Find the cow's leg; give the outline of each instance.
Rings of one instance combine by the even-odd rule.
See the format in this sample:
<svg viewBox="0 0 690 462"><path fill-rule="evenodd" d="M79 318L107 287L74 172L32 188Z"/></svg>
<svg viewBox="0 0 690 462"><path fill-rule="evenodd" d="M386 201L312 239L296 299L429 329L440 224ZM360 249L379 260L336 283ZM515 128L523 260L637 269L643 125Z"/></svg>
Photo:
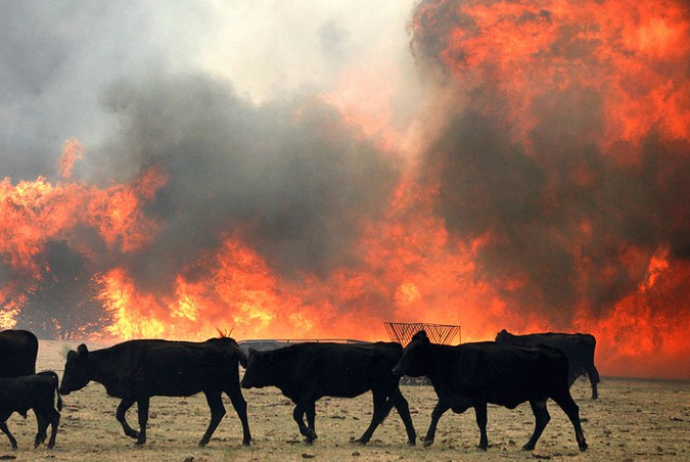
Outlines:
<svg viewBox="0 0 690 462"><path fill-rule="evenodd" d="M309 406L315 406L315 402L311 400L304 399L299 401L296 405L293 411L293 418L297 424L299 428L301 434L306 438L305 442L307 445L311 445L314 439L318 439L317 438L316 432L306 426L303 420L304 415Z"/></svg>
<svg viewBox="0 0 690 462"><path fill-rule="evenodd" d="M597 385L600 381L600 377L598 371L592 363L592 367L588 367L587 374L591 385L592 391L591 399L598 399L598 390Z"/></svg>
<svg viewBox="0 0 690 462"><path fill-rule="evenodd" d="M139 434L135 445L141 445L145 444L146 440L146 428L149 414L149 410L150 398L148 396L137 399L138 422L140 427Z"/></svg>
<svg viewBox="0 0 690 462"><path fill-rule="evenodd" d="M315 433L315 420L316 414L315 405L315 401L314 401L310 403L310 404L305 410L306 420L307 418L307 427Z"/></svg>
<svg viewBox="0 0 690 462"><path fill-rule="evenodd" d="M450 410L450 405L444 402L439 401L432 412L431 422L424 440L424 447L428 447L432 444L435 438L435 434L437 425L440 418L449 408Z"/></svg>
<svg viewBox="0 0 690 462"><path fill-rule="evenodd" d="M234 408L241 422L243 430L243 439L242 446L250 446L251 442L251 435L248 422L247 411L247 403L243 396L239 387L234 387L227 391L226 392L230 398Z"/></svg>
<svg viewBox="0 0 690 462"><path fill-rule="evenodd" d="M564 411L570 420L575 430L576 440L581 451L585 451L588 446L584 437L579 416L579 408L572 398L567 389L566 392L555 396L550 396Z"/></svg>
<svg viewBox="0 0 690 462"><path fill-rule="evenodd" d="M1 424L0 422L0 431L1 429L4 434L6 434L10 442L13 449L17 449L18 448L16 439L14 437L7 426L6 422L2 422Z"/></svg>
<svg viewBox="0 0 690 462"><path fill-rule="evenodd" d="M416 444L416 432L411 417L408 403L397 386L390 395L390 399L393 404L394 405L404 424L408 435L408 445L413 446Z"/></svg>
<svg viewBox="0 0 690 462"><path fill-rule="evenodd" d="M4 412L0 414L0 429L8 438L10 442L13 449L17 449L18 448L16 439L14 437L7 426L6 422L12 413L13 412Z"/></svg>
<svg viewBox="0 0 690 462"><path fill-rule="evenodd" d="M205 391L204 393L211 412L211 419L208 427L202 438L199 442L199 446L205 446L210 440L215 430L226 413L222 400L221 391Z"/></svg>
<svg viewBox="0 0 690 462"><path fill-rule="evenodd" d="M534 399L530 401L530 405L535 416L535 429L529 441L523 446L522 450L533 450L544 429L550 420L550 416L546 406L546 399Z"/></svg>
<svg viewBox="0 0 690 462"><path fill-rule="evenodd" d="M131 427L128 423L126 419L126 412L132 407L136 400L132 398L123 398L118 407L116 413L116 418L121 425L126 436L133 438L138 438L139 433Z"/></svg>
<svg viewBox="0 0 690 462"><path fill-rule="evenodd" d="M46 429L49 422L51 426L51 435L47 447L48 449L52 449L54 447L60 419L60 413L55 409L51 406L42 411L42 413L45 417ZM45 434L45 428L44 431Z"/></svg>
<svg viewBox="0 0 690 462"><path fill-rule="evenodd" d="M35 437L34 448L36 448L45 441L47 437L47 433L48 421L42 409L36 409L35 407L34 411L36 415L38 428L37 433Z"/></svg>
<svg viewBox="0 0 690 462"><path fill-rule="evenodd" d="M391 401L387 399L387 395L380 389L372 390L373 398L373 405L374 409L370 425L359 439L355 440L355 442L363 446L367 444L379 424L383 421L390 411L393 405Z"/></svg>
<svg viewBox="0 0 690 462"><path fill-rule="evenodd" d="M480 431L480 437L479 448L483 450L487 450L488 446L488 438L486 429L488 420L487 415L487 403L479 403L474 406L475 409L476 421Z"/></svg>
<svg viewBox="0 0 690 462"><path fill-rule="evenodd" d="M43 415L35 410L34 408L34 412L37 420L37 433L35 443L35 447L36 447L46 441L47 435L46 428L47 430L48 423L43 421L45 420Z"/></svg>
<svg viewBox="0 0 690 462"><path fill-rule="evenodd" d="M572 387L572 386L575 382L579 376L579 374L571 370L568 375L568 383L567 381L568 388Z"/></svg>

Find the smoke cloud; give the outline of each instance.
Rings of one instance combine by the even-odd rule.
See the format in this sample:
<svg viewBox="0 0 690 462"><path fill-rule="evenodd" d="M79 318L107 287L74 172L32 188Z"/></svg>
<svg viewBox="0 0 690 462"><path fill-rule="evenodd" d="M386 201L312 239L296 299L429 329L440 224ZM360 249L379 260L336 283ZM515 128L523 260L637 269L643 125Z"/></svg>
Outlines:
<svg viewBox="0 0 690 462"><path fill-rule="evenodd" d="M399 180L400 167L375 146L376 138L364 134L333 105L332 81L372 53L382 55L381 62L397 61L406 55L405 24L411 5L372 9L323 4L316 10L310 2L295 2L285 9L267 1L252 2L251 6L189 1L163 7L155 2L98 2L85 5L69 0L3 2L0 23L0 166L9 192L22 196L13 186L45 177L37 185L73 188L74 205L64 207L74 224L47 230L21 255L32 262L18 266L10 249L0 260L5 308L22 306L17 322L50 336L90 335L112 319L98 299L98 277L115 268L124 268L139 290L157 297L169 297L179 276L190 282L206 280L219 247L231 236L240 236L282 279L325 278L336 268L356 268L363 263L355 248L364 223L382 212ZM92 206L82 196L104 192L104 201L132 200L118 185L137 185L153 170L165 178L152 197L139 198L142 209L120 223L101 201ZM104 230L130 225L124 233L145 230L147 241L124 234L112 239ZM60 153L68 139L80 153L68 159ZM39 217L57 214L46 205L35 211Z"/></svg>
<svg viewBox="0 0 690 462"><path fill-rule="evenodd" d="M382 158L370 142L360 140L344 125L338 112L312 97L307 96L256 107L238 98L226 84L198 75L155 78L143 83L118 82L103 95L102 102L120 121L121 131L107 146L92 154L94 164L87 169L109 179L115 171L124 176L120 181L139 176L153 165L162 169L169 179L146 209L147 214L164 224L155 243L130 260L130 268L137 278L156 284L161 280L168 281L184 270L185 264L214 251L224 238L238 230L281 274L294 276L304 273L325 275L336 266L356 264L359 258L352 252L361 222L369 219L385 205L397 178L396 168Z"/></svg>
<svg viewBox="0 0 690 462"><path fill-rule="evenodd" d="M615 143L607 140L612 126L621 122L622 114L611 114L617 98L630 102L647 101L657 89L631 81L641 67L658 65L658 60L680 68L673 71L648 69L650 82L663 79L665 85L681 88L688 83L688 63L674 62L675 55L652 58L637 50L635 59L629 57L635 42L628 38L629 50L606 50L606 26L597 22L596 13L588 16L595 34L584 35L585 26L572 21L578 6L572 4L573 15L526 3L504 10L490 2L424 1L415 8L413 48L420 62L436 71L431 78L453 89L460 103L450 109L441 134L425 155L428 182L441 182L435 208L452 234L467 243L484 237L477 261L481 277L498 289L516 312L537 313L564 329L569 327L577 310L585 307L596 315L610 314L616 304L635 291L648 275L648 262L657 254L667 252L670 263L687 259L689 211L684 203L684 185L690 184L690 149L687 142L663 129L668 113L661 113L656 120L636 121L636 139L619 127ZM687 9L672 9L675 22L690 18ZM607 43L625 40L622 26ZM667 93L664 104L671 110L673 93ZM670 313L684 307L674 303L665 308ZM525 40L513 49L509 40ZM607 62L600 59L603 53L611 54Z"/></svg>

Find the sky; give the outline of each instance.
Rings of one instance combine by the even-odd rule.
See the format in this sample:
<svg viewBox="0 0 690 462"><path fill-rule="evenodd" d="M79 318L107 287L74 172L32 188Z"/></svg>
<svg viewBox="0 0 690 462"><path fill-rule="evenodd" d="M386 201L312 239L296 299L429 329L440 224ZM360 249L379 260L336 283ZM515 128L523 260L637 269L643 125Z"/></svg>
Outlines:
<svg viewBox="0 0 690 462"><path fill-rule="evenodd" d="M0 167L5 175L17 180L52 175L64 141L76 137L90 150L98 150L117 130L117 120L102 98L117 85L162 75L197 74L214 80L248 104L258 105L275 100L285 100L297 94L317 94L331 89L333 83L346 69L371 64L376 72L386 73L392 68L409 65L407 22L411 13L411 2L389 2L385 5L373 5L369 2L292 2L258 1L254 2L182 1L162 5L152 1L84 2L59 1L2 1L0 58L3 64L0 73L0 122L4 128L0 133Z"/></svg>

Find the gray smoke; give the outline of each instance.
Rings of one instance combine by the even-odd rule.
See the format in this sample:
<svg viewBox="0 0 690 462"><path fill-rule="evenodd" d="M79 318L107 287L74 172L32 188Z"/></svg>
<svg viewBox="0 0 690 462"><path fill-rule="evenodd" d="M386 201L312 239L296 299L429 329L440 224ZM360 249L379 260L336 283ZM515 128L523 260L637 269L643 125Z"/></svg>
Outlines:
<svg viewBox="0 0 690 462"><path fill-rule="evenodd" d="M273 268L288 277L303 274L325 275L336 266L356 264L358 260L354 247L362 220L371 219L385 204L397 177L395 168L383 161L371 143L355 139L335 110L310 97L298 97L288 101L254 106L238 98L227 84L198 75L158 76L145 82L122 81L111 87L102 99L106 107L119 118L122 130L107 146L90 156L94 163L88 170L97 171L106 179L119 171L123 180L141 175L151 166L161 167L169 179L146 209L147 214L164 224L153 245L138 253L129 263L137 279L156 283L168 281L201 255L211 254L232 231L240 228L251 245L262 254Z"/></svg>
<svg viewBox="0 0 690 462"><path fill-rule="evenodd" d="M688 258L690 245L690 209L685 198L690 180L690 147L684 142L665 139L653 127L644 138L639 162L621 162L594 142L602 137L604 95L591 88L574 85L534 101L532 109L539 119L524 141L516 141L506 117L509 103L491 78L477 83L472 92L466 93L460 76L450 76L443 52L455 27L472 36L482 33L470 16L463 14L458 1L422 1L416 10L413 46L421 63L442 70L434 74L467 98L466 103L450 111L440 137L425 154L427 180L441 183L436 209L444 218L447 228L459 239L469 242L481 236L488 236L477 261L480 276L499 290L515 312L536 313L567 329L576 305L589 307L594 313L606 313L627 295L634 293L647 276L647 262L660 249L670 249L670 261ZM542 59L593 60L587 43L576 41L577 30L564 29L562 43L543 51ZM457 67L468 66L462 48L454 50ZM682 308L682 304L672 303L662 308L669 314ZM534 16L520 19L549 26ZM565 45L578 43L577 53ZM488 70L485 75L501 76ZM548 10L541 15L548 20Z"/></svg>

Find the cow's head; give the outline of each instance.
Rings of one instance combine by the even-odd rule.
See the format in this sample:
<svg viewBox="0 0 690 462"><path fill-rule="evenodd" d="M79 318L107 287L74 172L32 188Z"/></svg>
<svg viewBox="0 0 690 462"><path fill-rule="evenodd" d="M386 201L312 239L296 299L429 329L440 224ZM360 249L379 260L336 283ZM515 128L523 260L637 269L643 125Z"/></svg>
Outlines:
<svg viewBox="0 0 690 462"><path fill-rule="evenodd" d="M393 375L400 376L406 375L414 377L419 377L425 375L429 364L428 355L429 347L431 343L425 331L421 330L415 334L410 342L404 349L401 358L393 369Z"/></svg>
<svg viewBox="0 0 690 462"><path fill-rule="evenodd" d="M500 343L503 342L508 341L512 335L506 329L502 329L496 336L495 341Z"/></svg>
<svg viewBox="0 0 690 462"><path fill-rule="evenodd" d="M250 348L248 352L246 370L240 385L244 388L259 388L273 385L274 366L273 368L274 358L274 351L267 351L261 352Z"/></svg>
<svg viewBox="0 0 690 462"><path fill-rule="evenodd" d="M221 335L220 337L216 338L210 338L205 341L205 343L219 349L223 351L228 351L236 357L243 368L247 368L247 358L245 353L240 346L236 340L228 336Z"/></svg>
<svg viewBox="0 0 690 462"><path fill-rule="evenodd" d="M85 344L80 344L76 351L70 351L67 355L67 359L64 372L59 390L60 394L67 395L73 391L79 390L86 386L90 380L89 367L88 368L89 351Z"/></svg>

